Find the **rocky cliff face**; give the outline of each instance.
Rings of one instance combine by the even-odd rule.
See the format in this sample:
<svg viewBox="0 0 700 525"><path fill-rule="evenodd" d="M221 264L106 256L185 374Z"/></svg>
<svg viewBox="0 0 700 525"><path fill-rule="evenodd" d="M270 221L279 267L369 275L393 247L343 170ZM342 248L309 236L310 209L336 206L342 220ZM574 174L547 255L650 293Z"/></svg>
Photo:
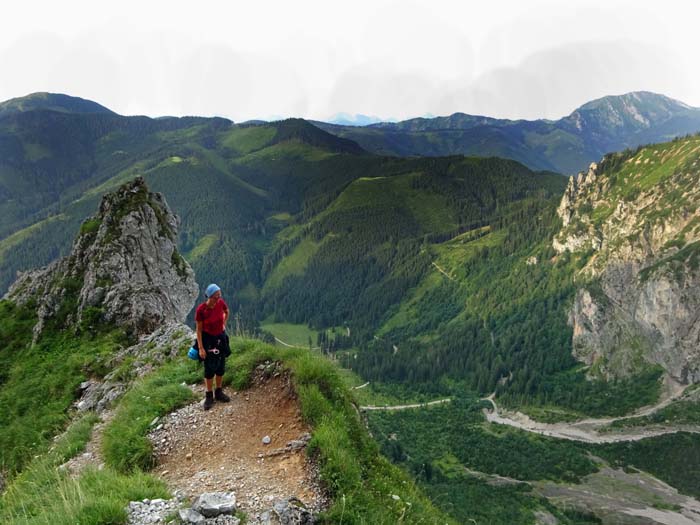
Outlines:
<svg viewBox="0 0 700 525"><path fill-rule="evenodd" d="M573 327L573 350L576 357L607 377L626 377L647 364L659 364L673 377L683 382L699 382L700 376L700 137L696 136L669 143L646 147L633 152L611 155L576 178L571 178L558 210L564 228L554 239L553 246L560 253L568 252L586 261L578 278L581 285L570 313L570 322Z"/></svg>
<svg viewBox="0 0 700 525"><path fill-rule="evenodd" d="M198 292L193 271L176 249L176 233L179 220L170 210L161 194L149 192L141 177L103 198L98 213L84 222L79 235L74 242L70 255L42 269L21 274L5 296L18 304L36 302L39 321L34 328L34 339L39 336L47 322L55 322L59 327L87 327L102 322L119 324L134 336L149 334L163 324L182 321L192 307Z"/></svg>

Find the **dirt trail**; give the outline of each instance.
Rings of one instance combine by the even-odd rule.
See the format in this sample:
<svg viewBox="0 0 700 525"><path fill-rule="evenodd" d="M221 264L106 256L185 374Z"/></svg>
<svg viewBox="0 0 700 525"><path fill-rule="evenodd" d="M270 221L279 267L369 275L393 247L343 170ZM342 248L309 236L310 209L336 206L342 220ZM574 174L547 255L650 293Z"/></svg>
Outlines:
<svg viewBox="0 0 700 525"><path fill-rule="evenodd" d="M155 444L157 464L153 472L164 479L173 490L192 498L209 491L231 491L235 493L240 507L252 519L271 506L272 500L296 496L313 510L320 510L325 503L315 466L307 459L303 441L308 439L308 428L302 421L298 402L287 377L276 373L274 378L267 380L259 376L253 387L242 392L227 391L231 398L231 403L216 403L212 409L204 412L200 401L170 414L149 437ZM265 436L270 436L270 444L262 443ZM286 447L290 442L296 443L296 448ZM203 397L202 388L196 388L197 392Z"/></svg>
<svg viewBox="0 0 700 525"><path fill-rule="evenodd" d="M430 263L441 273L447 277L450 281L456 282L456 279L448 273L435 262Z"/></svg>
<svg viewBox="0 0 700 525"><path fill-rule="evenodd" d="M104 460L102 456L102 442L104 429L114 417L114 409L110 409L100 414L100 421L95 424L92 431L90 439L86 444L84 451L80 454L70 459L58 468L65 468L70 472L72 476L77 476L88 466L92 466L99 469L104 467Z"/></svg>
<svg viewBox="0 0 700 525"><path fill-rule="evenodd" d="M306 457L305 448L309 438L309 428L303 423L297 399L288 377L271 365L258 370L252 387L241 392L225 389L231 398L229 403L216 403L212 409L205 412L199 400L156 421L149 436L153 444L157 463L152 473L166 481L172 491L189 498L194 498L204 492L230 491L235 493L239 507L254 521L261 512L270 508L273 500L296 496L316 513L326 507L328 502L320 485L316 465ZM104 463L101 452L103 431L114 415L114 409L101 414L101 421L96 424L84 452L61 466L77 476L87 465L101 468ZM204 397L202 385L192 387L200 398ZM265 436L270 438L270 444L262 443Z"/></svg>
<svg viewBox="0 0 700 525"><path fill-rule="evenodd" d="M493 404L493 410L483 409L488 422L509 425L527 431L558 438L591 443L608 443L639 440L651 437L683 431L687 432L700 433L700 429L696 426L678 426L652 429L636 428L613 433L600 434L601 428L615 421L650 415L668 405L683 394L685 386L666 376L664 380L664 387L661 399L656 405L641 408L631 415L614 418L590 418L570 423L544 423L535 421L525 414L518 412L500 411L496 403L494 394L485 399Z"/></svg>
<svg viewBox="0 0 700 525"><path fill-rule="evenodd" d="M447 403L452 401L451 398L447 398L438 400L422 403L400 405L388 406L361 406L359 410L363 410L377 411L381 410L386 411L394 411L408 409L420 408L434 405Z"/></svg>

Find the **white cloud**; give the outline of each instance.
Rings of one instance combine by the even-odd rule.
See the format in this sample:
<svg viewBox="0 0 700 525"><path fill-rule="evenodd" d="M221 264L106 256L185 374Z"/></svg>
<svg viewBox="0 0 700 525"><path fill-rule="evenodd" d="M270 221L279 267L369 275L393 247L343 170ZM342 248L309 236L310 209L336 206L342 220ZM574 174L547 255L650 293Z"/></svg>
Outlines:
<svg viewBox="0 0 700 525"><path fill-rule="evenodd" d="M43 89L90 98L124 114L185 114L220 115L239 120L285 116L324 118L340 112L372 114L400 119L425 114L447 114L459 111L513 118L559 118L591 98L640 89L661 92L700 107L700 70L695 66L700 34L695 27L700 14L700 3L667 0L662 11L652 0L584 1L533 0L528 2L497 0L485 4L453 0L433 1L360 0L345 3L316 0L243 2L125 1L99 3L84 1L28 2L6 6L0 42L0 101Z"/></svg>

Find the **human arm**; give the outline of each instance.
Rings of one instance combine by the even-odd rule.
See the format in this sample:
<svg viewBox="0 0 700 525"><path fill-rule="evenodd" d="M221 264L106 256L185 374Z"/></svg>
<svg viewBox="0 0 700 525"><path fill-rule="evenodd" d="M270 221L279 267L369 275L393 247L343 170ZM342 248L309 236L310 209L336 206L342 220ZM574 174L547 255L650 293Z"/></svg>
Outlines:
<svg viewBox="0 0 700 525"><path fill-rule="evenodd" d="M204 347L202 339L203 327L203 321L196 321L196 333L199 350L199 355L201 359L206 359L206 351Z"/></svg>

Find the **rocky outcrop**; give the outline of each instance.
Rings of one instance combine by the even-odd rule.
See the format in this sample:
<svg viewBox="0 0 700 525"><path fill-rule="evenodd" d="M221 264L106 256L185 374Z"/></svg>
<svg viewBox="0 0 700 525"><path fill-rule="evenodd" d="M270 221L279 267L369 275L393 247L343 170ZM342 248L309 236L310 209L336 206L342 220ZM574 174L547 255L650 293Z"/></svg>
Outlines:
<svg viewBox="0 0 700 525"><path fill-rule="evenodd" d="M570 252L584 263L577 280L581 284L568 318L573 328L573 354L605 377L626 377L651 364L659 364L669 374L683 383L700 381L700 160L700 137L693 138L607 157L598 165L592 165L588 172L571 179L558 209L563 228L553 241L553 246L559 253Z"/></svg>
<svg viewBox="0 0 700 525"><path fill-rule="evenodd" d="M629 265L608 268L601 276L600 281L591 285L598 293L592 293L587 287L578 290L569 318L573 331L573 353L576 358L593 366L606 377L626 377L638 371L647 363L658 364L675 379L683 383L700 383L700 274L686 266L681 277L662 272L643 282Z"/></svg>
<svg viewBox="0 0 700 525"><path fill-rule="evenodd" d="M195 337L194 332L186 325L179 323L168 323L147 336L142 337L136 344L119 350L105 363L110 372L101 380L91 379L81 383L74 406L80 412L92 410L100 414L109 408L113 402L127 390L129 382L155 370L159 366L170 360L183 356Z"/></svg>
<svg viewBox="0 0 700 525"><path fill-rule="evenodd" d="M21 274L5 297L20 304L36 301L38 318L34 331L34 340L38 338L47 322L53 321L60 327L90 329L100 323L112 323L123 327L134 336L149 334L163 324L182 321L192 307L198 291L193 272L188 263L179 254L176 247L176 234L179 220L170 210L161 194L149 192L142 177L103 197L98 213L84 222L79 235L74 242L70 255L42 269Z"/></svg>
<svg viewBox="0 0 700 525"><path fill-rule="evenodd" d="M579 221L577 210L581 201L587 197L588 190L593 187L596 180L598 167L596 163L591 163L588 172L580 172L578 177L570 177L568 184L559 206L557 212L562 221L564 228L568 228L567 235L554 237L553 248L560 253L566 251L578 251L590 248L600 248L601 244L600 239L596 234L595 230Z"/></svg>

